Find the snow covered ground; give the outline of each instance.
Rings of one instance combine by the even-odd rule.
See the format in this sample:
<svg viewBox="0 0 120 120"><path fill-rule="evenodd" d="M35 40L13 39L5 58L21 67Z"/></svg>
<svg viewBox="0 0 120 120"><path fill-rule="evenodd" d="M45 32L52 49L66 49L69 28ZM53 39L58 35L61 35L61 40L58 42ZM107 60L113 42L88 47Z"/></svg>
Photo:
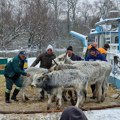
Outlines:
<svg viewBox="0 0 120 120"><path fill-rule="evenodd" d="M120 120L120 108L115 108L117 109L113 109L99 110L85 111L86 117L87 115L88 120Z"/></svg>
<svg viewBox="0 0 120 120"><path fill-rule="evenodd" d="M41 113L39 114L0 114L0 120L13 120L11 119L18 120L22 120L20 119L24 120L28 119L26 120L59 120L59 115L60 117L61 113L53 113L55 114L51 113L52 114L48 113L50 114L43 113L43 114ZM120 120L120 108L116 108L114 109L98 110L84 111L86 112L84 112L88 119L89 120Z"/></svg>

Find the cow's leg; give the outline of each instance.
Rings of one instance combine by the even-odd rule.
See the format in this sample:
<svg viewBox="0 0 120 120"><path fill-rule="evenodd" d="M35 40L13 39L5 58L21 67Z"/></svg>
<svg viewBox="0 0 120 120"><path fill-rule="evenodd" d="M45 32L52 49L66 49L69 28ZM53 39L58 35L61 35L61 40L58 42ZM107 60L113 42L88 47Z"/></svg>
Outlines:
<svg viewBox="0 0 120 120"><path fill-rule="evenodd" d="M79 107L80 104L82 106L85 99L84 98L84 93L82 89L78 90L76 90L77 94L77 102L75 106L78 107Z"/></svg>
<svg viewBox="0 0 120 120"><path fill-rule="evenodd" d="M66 97L67 91L65 89L62 94L62 97L65 102L67 102L68 101Z"/></svg>
<svg viewBox="0 0 120 120"><path fill-rule="evenodd" d="M23 88L20 90L21 98L22 96L22 101L24 101L24 102L30 99L26 96L25 92L25 88Z"/></svg>
<svg viewBox="0 0 120 120"><path fill-rule="evenodd" d="M102 95L101 102L103 102L104 101L107 94L107 92L109 85L106 80L103 82L102 89Z"/></svg>
<svg viewBox="0 0 120 120"><path fill-rule="evenodd" d="M62 95L63 89L62 88L58 88L57 94L57 98L58 104L57 109L60 109L62 105Z"/></svg>
<svg viewBox="0 0 120 120"><path fill-rule="evenodd" d="M98 103L101 102L102 94L102 82L97 82L96 85L96 91L97 101Z"/></svg>
<svg viewBox="0 0 120 120"><path fill-rule="evenodd" d="M105 78L102 85L102 97L101 101L103 102L104 101L106 96L107 96L107 92L109 85L109 83L107 81L111 72L111 68L112 69L109 65L109 69L110 70L106 71Z"/></svg>
<svg viewBox="0 0 120 120"><path fill-rule="evenodd" d="M42 103L43 99L41 99L42 97L41 93L42 89L40 87L38 90L37 88L39 95L39 101L41 101Z"/></svg>
<svg viewBox="0 0 120 120"><path fill-rule="evenodd" d="M53 95L49 94L48 95L48 101L47 110L51 109L50 108L50 106L52 102Z"/></svg>
<svg viewBox="0 0 120 120"><path fill-rule="evenodd" d="M75 105L77 100L77 92L73 89L71 90L68 91L68 92L70 99L72 105Z"/></svg>
<svg viewBox="0 0 120 120"><path fill-rule="evenodd" d="M96 89L96 84L92 84L91 87L92 93L92 97L89 98L94 99L96 98L96 91L95 87Z"/></svg>

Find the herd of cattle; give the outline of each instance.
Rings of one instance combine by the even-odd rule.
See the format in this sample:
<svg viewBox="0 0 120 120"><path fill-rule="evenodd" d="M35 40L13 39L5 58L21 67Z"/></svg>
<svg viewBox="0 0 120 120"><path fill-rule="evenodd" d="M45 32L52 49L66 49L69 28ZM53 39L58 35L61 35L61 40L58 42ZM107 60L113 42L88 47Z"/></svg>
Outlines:
<svg viewBox="0 0 120 120"><path fill-rule="evenodd" d="M86 98L87 90L88 85L95 84L95 91L94 93L98 102L104 102L108 87L108 83L107 81L112 69L112 67L108 62L100 61L93 61L95 62L89 61L72 61L69 59L63 54L63 55L58 56L53 62L54 66L49 69L40 68L32 67L28 68L26 71L32 75L29 77L22 77L23 79L23 88L22 90L23 100L26 100L25 89L30 85L35 87L39 89L39 90L43 90L47 93L48 97L48 104L47 109L50 109L50 106L52 102L53 97L56 97L56 99L58 106L56 107L60 108L62 105L62 98L66 98L67 100L66 94L63 95L63 93L68 93L64 91L72 90L71 91L76 94L69 95L72 97L70 98L72 103L74 102L76 107L83 104ZM76 97L76 102L75 100Z"/></svg>

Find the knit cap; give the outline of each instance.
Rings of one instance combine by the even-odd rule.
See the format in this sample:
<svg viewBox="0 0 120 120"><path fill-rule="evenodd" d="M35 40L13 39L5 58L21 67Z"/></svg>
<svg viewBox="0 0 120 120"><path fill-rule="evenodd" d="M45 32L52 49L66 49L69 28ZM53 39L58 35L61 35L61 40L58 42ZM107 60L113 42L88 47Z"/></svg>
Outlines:
<svg viewBox="0 0 120 120"><path fill-rule="evenodd" d="M49 48L50 49L53 51L53 46L49 44L46 49L46 52Z"/></svg>
<svg viewBox="0 0 120 120"><path fill-rule="evenodd" d="M73 51L73 50L72 46L68 46L67 50L69 50Z"/></svg>

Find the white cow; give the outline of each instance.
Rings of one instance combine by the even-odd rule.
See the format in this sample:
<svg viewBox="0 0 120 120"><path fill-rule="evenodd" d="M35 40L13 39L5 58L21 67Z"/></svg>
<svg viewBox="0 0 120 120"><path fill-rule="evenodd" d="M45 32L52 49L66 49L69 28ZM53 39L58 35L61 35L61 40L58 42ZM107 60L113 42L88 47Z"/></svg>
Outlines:
<svg viewBox="0 0 120 120"><path fill-rule="evenodd" d="M33 81L33 80L37 79L37 77L42 76L40 75L44 75L43 74L48 72L48 69L41 68L31 67L27 69L26 68L26 72L30 74L30 77L22 76L22 80L23 82L21 90L22 97L23 101L28 100L28 99L25 94L25 90L26 90L28 86L30 86ZM39 72L39 76L38 75Z"/></svg>
<svg viewBox="0 0 120 120"><path fill-rule="evenodd" d="M82 105L85 99L85 94L84 94L86 90L88 83L91 84L92 84L96 83L97 87L96 86L96 91L97 101L100 102L104 100L105 98L105 92L102 95L102 87L105 91L106 88L106 81L110 74L111 70L111 66L109 63L100 61L96 61L92 62L88 61L82 61L80 62L72 65L68 65L70 69L67 68L66 66L66 65L62 65L62 68L66 67L66 68L58 71L54 71L45 75L42 76L37 79L35 79L37 80L32 82L34 82L33 84L39 88L40 87L41 89L41 87L49 94L48 107L48 109L51 103L51 97L50 97L53 93L53 91L57 91L56 93L58 97L59 101L59 105L60 107L62 103L61 102L62 94L61 94L64 89L64 88L73 86L74 88L77 93L77 100L76 107L78 107L80 103Z"/></svg>

